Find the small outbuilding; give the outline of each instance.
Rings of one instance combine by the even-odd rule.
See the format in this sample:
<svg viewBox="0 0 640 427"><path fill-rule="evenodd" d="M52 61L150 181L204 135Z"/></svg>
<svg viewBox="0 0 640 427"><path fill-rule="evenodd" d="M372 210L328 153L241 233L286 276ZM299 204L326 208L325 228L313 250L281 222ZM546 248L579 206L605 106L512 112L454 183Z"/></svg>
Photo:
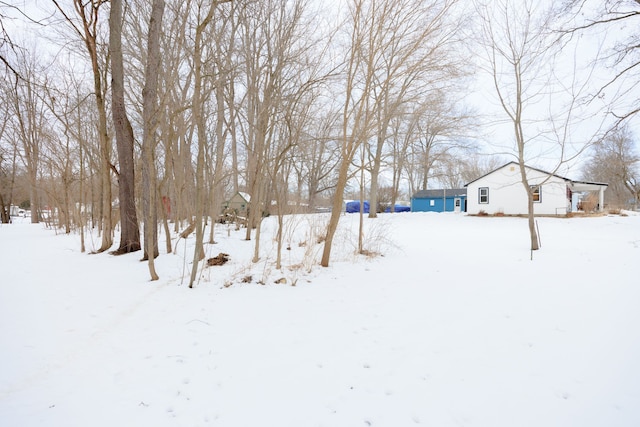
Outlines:
<svg viewBox="0 0 640 427"><path fill-rule="evenodd" d="M249 207L251 198L249 194L242 192L236 192L231 198L224 202L222 208L223 212L227 212L232 211L236 215L242 217L247 217Z"/></svg>
<svg viewBox="0 0 640 427"><path fill-rule="evenodd" d="M459 188L457 189L444 189L422 190L415 193L411 199L411 212L466 212L467 188Z"/></svg>
<svg viewBox="0 0 640 427"><path fill-rule="evenodd" d="M491 214L524 215L528 214L527 201L527 193L523 186L519 164L515 162L510 162L466 184L468 197L467 204L468 213L474 215L482 213ZM579 193L592 192L597 199L595 210L599 211L603 209L604 192L609 184L601 183L572 180L568 178L536 168L525 166L527 180L533 192L535 215L564 215L575 209L575 196Z"/></svg>

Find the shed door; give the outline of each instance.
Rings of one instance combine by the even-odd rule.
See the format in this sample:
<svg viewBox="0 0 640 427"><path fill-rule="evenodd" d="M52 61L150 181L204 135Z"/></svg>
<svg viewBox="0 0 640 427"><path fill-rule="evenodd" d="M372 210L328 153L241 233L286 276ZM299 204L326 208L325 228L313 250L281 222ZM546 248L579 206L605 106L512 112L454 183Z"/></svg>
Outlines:
<svg viewBox="0 0 640 427"><path fill-rule="evenodd" d="M454 212L461 212L461 199L459 198L455 198L454 201Z"/></svg>

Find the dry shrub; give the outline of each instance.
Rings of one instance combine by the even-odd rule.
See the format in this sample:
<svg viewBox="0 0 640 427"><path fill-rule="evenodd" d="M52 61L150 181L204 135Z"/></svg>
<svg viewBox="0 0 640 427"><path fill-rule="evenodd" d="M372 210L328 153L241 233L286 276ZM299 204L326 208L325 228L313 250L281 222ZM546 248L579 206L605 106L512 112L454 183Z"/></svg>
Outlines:
<svg viewBox="0 0 640 427"><path fill-rule="evenodd" d="M359 253L369 258L374 258L382 255L378 252L364 249Z"/></svg>
<svg viewBox="0 0 640 427"><path fill-rule="evenodd" d="M598 197L593 193L589 193L581 202L581 207L584 212L594 212L598 204Z"/></svg>
<svg viewBox="0 0 640 427"><path fill-rule="evenodd" d="M350 232L344 234L340 237L344 240L344 245L350 245L354 247L353 255L363 255L370 258L381 256L387 251L393 248L398 248L392 239L392 230L388 222L383 217L372 220L366 220L365 227L363 234L362 249L358 252L358 234Z"/></svg>

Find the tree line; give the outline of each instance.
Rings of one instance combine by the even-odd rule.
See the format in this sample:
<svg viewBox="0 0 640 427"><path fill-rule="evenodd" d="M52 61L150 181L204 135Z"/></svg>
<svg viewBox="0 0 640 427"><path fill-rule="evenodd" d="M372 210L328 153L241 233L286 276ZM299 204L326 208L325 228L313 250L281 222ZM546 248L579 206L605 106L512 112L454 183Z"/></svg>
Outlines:
<svg viewBox="0 0 640 427"><path fill-rule="evenodd" d="M614 42L606 54L595 59L607 64L609 72L593 92L593 75L557 72L563 54L581 34L592 34L594 28L618 25L621 18L635 23L640 9L639 1L611 1L588 10L585 2L566 1L539 8L535 2L448 0L353 0L328 4L306 0L112 1L51 0L49 9L35 16L30 10L2 3L0 49L4 78L0 84L0 192L3 222L12 203L30 207L32 223L55 211L55 225L68 233L78 230L83 246L86 226L101 233L99 252L126 253L142 249L152 280L157 278L153 262L158 253L158 228L169 235L190 226L197 238L190 284L194 282L205 242L214 243L214 224L225 200L240 190L251 196L245 239L254 241L254 261L259 257L261 217L331 207L321 264L329 266L332 242L346 195L369 199L373 207L385 201L391 208L417 191L435 186L458 187L495 167L511 156L528 163L549 148L558 169L592 147L603 147L612 135L635 136L618 130L634 120L638 102L621 96L637 74L638 53L632 42L635 33ZM483 70L493 77L494 93L516 132L512 147L501 147L485 156L484 113L467 100L474 77ZM609 111L597 110L602 126L578 142L569 136L579 120L593 120L582 107L600 101ZM528 105L557 96L563 110L550 117L529 116ZM626 183L638 177L632 142L628 147ZM23 21L31 37L21 37L12 22ZM616 90L616 96L605 95L604 88Z"/></svg>

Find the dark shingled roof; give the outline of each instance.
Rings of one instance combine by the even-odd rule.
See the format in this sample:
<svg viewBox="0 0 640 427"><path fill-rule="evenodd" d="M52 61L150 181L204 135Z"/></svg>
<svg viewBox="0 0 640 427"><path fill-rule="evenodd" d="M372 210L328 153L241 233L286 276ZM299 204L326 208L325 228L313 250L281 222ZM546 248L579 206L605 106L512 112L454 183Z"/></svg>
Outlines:
<svg viewBox="0 0 640 427"><path fill-rule="evenodd" d="M413 195L413 198L432 198L453 197L467 196L467 188L459 188L457 189L439 189L425 190L421 190L417 192Z"/></svg>

